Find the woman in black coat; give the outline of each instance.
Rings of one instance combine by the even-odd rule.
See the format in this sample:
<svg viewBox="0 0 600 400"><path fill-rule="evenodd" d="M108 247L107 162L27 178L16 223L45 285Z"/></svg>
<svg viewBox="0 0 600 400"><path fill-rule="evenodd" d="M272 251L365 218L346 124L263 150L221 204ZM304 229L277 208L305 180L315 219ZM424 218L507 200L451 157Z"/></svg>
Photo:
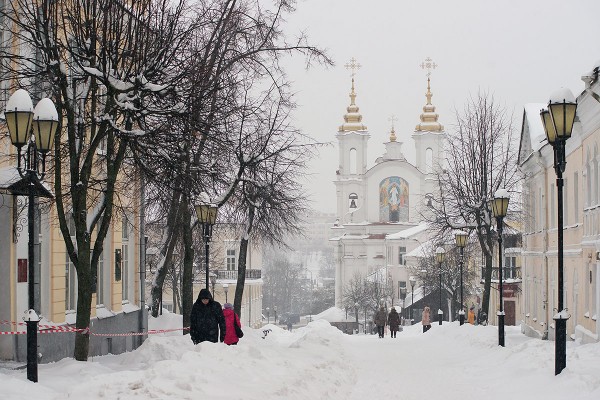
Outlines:
<svg viewBox="0 0 600 400"><path fill-rule="evenodd" d="M197 299L193 306L190 318L190 334L192 341L196 344L204 341L208 341L216 343L219 339L223 343L226 329L224 315L220 303L214 301L208 289L202 289L199 294Z"/></svg>

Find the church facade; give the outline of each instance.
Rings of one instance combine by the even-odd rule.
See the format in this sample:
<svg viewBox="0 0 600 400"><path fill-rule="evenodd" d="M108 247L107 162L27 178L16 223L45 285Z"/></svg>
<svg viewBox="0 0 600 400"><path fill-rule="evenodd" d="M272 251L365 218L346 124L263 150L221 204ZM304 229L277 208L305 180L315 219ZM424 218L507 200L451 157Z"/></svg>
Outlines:
<svg viewBox="0 0 600 400"><path fill-rule="evenodd" d="M353 77L350 95L350 104L336 135L339 151L339 166L334 183L336 187L337 219L334 225L334 236L330 241L334 246L336 265L335 304L339 307L344 307L344 291L350 280L357 276L376 282L387 288L386 302L391 300L392 305L402 306L407 293L408 276L405 255L426 242L427 228L422 222L422 214L427 211L428 197L437 192L437 181L433 170L443 162L446 134L431 101L432 95L428 78L426 102L418 124L412 134L415 144L415 164L409 162L404 155L401 142L397 136L393 126L390 133L385 135L385 153L377 158L374 165L367 166L368 144L371 135L364 123L356 102L355 84Z"/></svg>

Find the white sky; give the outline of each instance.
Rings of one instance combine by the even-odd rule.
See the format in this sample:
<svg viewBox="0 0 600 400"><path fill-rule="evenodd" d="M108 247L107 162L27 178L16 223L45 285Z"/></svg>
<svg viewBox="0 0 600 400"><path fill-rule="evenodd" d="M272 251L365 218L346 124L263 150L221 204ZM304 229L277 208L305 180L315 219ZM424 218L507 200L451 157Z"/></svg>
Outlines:
<svg viewBox="0 0 600 400"><path fill-rule="evenodd" d="M338 162L336 133L349 103L350 72L343 67L354 56L363 67L356 74L357 103L370 133L368 167L384 152L383 142L388 140L392 113L399 119L395 123L398 140L404 142L403 150L409 161L414 161L412 135L425 103L426 75L419 65L429 56L440 66L432 72L433 103L447 132L452 130L455 108L462 109L466 99L480 89L487 90L514 115L515 125L519 130L525 103L545 103L552 92L562 86L569 88L577 95L584 89L580 76L591 70L600 58L600 25L597 18L600 13L600 0L561 1L557 0L463 0L459 1L437 0L421 1L299 0L296 12L288 20L287 31L293 33L305 29L314 44L326 49L337 65L331 68L315 67L305 72L301 57L294 58L287 67L299 104L296 114L296 126L321 141L330 141L334 146L324 149L312 165L309 192L314 193L315 208L329 212L335 212L335 191L333 183Z"/></svg>
<svg viewBox="0 0 600 400"><path fill-rule="evenodd" d="M520 334L518 327L506 327L506 348L498 347L497 327L464 325L460 327L457 322L435 325L424 335L419 324L406 328L393 339L387 335L383 340L374 335L345 335L322 319L289 332L273 325L268 326L272 331L264 340L262 330L243 327L245 334L237 346L209 343L194 346L188 337L176 332L173 336L153 335L136 351L116 356L95 357L86 363L65 359L58 362L39 366L39 383L27 382L25 370L0 370L0 390L2 400L52 400L75 399L98 400L110 399L211 400L297 400L434 399L455 400L558 399L597 400L600 396L600 343L582 345L575 342L567 342L567 368L558 376L554 377L554 342L528 338ZM150 319L150 328L181 327L181 316L167 313L157 319Z"/></svg>

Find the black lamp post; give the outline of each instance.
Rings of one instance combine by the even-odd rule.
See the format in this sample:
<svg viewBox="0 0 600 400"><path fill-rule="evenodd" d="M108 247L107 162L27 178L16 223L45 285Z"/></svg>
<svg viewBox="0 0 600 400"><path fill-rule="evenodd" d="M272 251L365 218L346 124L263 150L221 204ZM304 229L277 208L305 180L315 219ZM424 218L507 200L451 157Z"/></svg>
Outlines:
<svg viewBox="0 0 600 400"><path fill-rule="evenodd" d="M267 307L266 310L268 321L268 325L270 322L270 309L271 308Z"/></svg>
<svg viewBox="0 0 600 400"><path fill-rule="evenodd" d="M228 303L228 289L229 285L227 284L223 284L222 287L226 298L225 302Z"/></svg>
<svg viewBox="0 0 600 400"><path fill-rule="evenodd" d="M414 276L410 276L409 279L409 280L411 287L411 294L412 298L411 303L409 318L410 318L411 326L413 323L413 317L414 297L414 287L416 283L416 279Z"/></svg>
<svg viewBox="0 0 600 400"><path fill-rule="evenodd" d="M554 168L556 173L558 225L557 229L558 265L558 312L554 317L556 329L555 334L555 375L559 374L566 366L566 324L569 316L564 308L563 281L563 267L564 263L563 250L563 175L566 165L566 157L565 150L566 140L571 136L577 109L577 105L574 95L567 89L560 89L552 95L548 105L548 110L541 110L541 116L548 142L552 145L554 152Z"/></svg>
<svg viewBox="0 0 600 400"><path fill-rule="evenodd" d="M274 309L274 323L277 324L277 306L274 306L273 311Z"/></svg>
<svg viewBox="0 0 600 400"><path fill-rule="evenodd" d="M209 289L209 245L212 235L212 230L217 218L218 210L217 206L208 202L201 202L195 206L198 219L202 226L205 249L206 278L206 289Z"/></svg>
<svg viewBox="0 0 600 400"><path fill-rule="evenodd" d="M45 159L53 144L55 133L59 123L56 109L52 101L47 98L40 100L34 110L32 101L26 90L19 89L11 96L6 105L5 118L12 144L17 148L17 169L22 179L11 185L9 189L13 195L19 195L28 196L28 303L29 309L26 313L25 319L27 327L27 379L33 382L38 382L37 355L37 334L39 317L35 310L35 269L34 230L35 210L34 206L36 197L54 197L40 182L45 174ZM25 145L25 152L21 151Z"/></svg>
<svg viewBox="0 0 600 400"><path fill-rule="evenodd" d="M439 265L439 300L438 319L439 325L442 325L443 314L442 307L442 264L444 260L445 254L445 249L442 247L438 247L436 250L436 260Z"/></svg>
<svg viewBox="0 0 600 400"><path fill-rule="evenodd" d="M497 190L494 196L494 200L492 202L492 213L495 218L497 223L499 251L498 255L499 285L499 310L497 314L498 320L499 346L505 346L504 323L503 296L503 255L502 242L503 218L507 215L509 200L509 192L505 189L502 188Z"/></svg>
<svg viewBox="0 0 600 400"><path fill-rule="evenodd" d="M357 328L357 334L358 332L358 326L359 310L359 303L357 302L355 302L355 312Z"/></svg>
<svg viewBox="0 0 600 400"><path fill-rule="evenodd" d="M456 244L460 250L460 261L459 259L460 267L460 301L459 322L461 326L464 324L465 319L465 315L463 299L463 274L464 252L464 247L466 246L468 238L468 234L463 231L456 231L455 234L455 238Z"/></svg>

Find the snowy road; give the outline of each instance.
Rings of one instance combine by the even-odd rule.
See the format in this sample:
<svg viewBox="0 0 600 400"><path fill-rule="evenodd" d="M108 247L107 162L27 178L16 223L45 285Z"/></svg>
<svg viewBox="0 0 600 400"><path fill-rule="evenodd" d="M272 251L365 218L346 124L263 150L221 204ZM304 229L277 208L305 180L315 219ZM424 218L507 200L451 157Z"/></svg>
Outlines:
<svg viewBox="0 0 600 400"><path fill-rule="evenodd" d="M5 400L60 400L68 398L92 400L109 399L113 400L156 399L164 400L233 399L255 400L284 399L338 400L393 399L495 400L541 398L548 400L560 399L595 400L600 399L600 343L585 345L568 342L567 367L559 377L553 376L554 354L553 342L532 339L522 336L517 328L507 327L506 348L497 347L497 331L495 327L458 326L457 322L434 327L427 333L422 335L420 326L407 327L396 339L380 339L374 335L345 335L321 319L290 333L275 326L264 340L262 330L245 329L246 334L238 346L207 343L194 346L187 336L152 336L139 350L123 355L96 357L85 364L69 360L40 366L38 384L26 381L24 371L0 370L0 399Z"/></svg>

